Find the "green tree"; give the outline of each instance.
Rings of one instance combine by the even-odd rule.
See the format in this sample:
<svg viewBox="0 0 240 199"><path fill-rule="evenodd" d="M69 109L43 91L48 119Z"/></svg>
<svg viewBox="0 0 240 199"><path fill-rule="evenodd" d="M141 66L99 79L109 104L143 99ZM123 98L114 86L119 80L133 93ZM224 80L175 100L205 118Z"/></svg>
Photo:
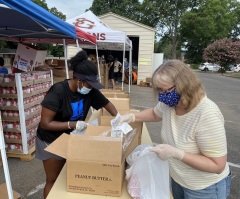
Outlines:
<svg viewBox="0 0 240 199"><path fill-rule="evenodd" d="M66 14L65 16L62 12L58 11L56 7L54 7L52 8L48 11L61 19L63 19L65 22L66 18Z"/></svg>
<svg viewBox="0 0 240 199"><path fill-rule="evenodd" d="M40 47L40 48L44 48L47 49L47 52L52 55L57 57L61 57L64 56L64 51L63 46L55 46L51 44L38 44L36 45ZM31 0L35 3L42 7L48 11L61 19L66 20L66 15L65 15L61 12L57 10L58 9L54 7L49 9L45 0Z"/></svg>
<svg viewBox="0 0 240 199"><path fill-rule="evenodd" d="M164 59L171 59L172 57L172 42L170 38L166 36L162 37L158 42L155 42L155 48L154 52L156 53L160 53L159 52L164 54ZM181 53L181 50L179 45L176 52L176 57L180 57Z"/></svg>
<svg viewBox="0 0 240 199"><path fill-rule="evenodd" d="M109 12L112 12L130 19L132 20L139 21L139 17L140 13L139 11L140 7L140 4L138 0L120 0L122 1L116 0L94 0L91 7L88 9L91 10L95 15L99 16L105 14Z"/></svg>
<svg viewBox="0 0 240 199"><path fill-rule="evenodd" d="M233 40L228 38L223 38L225 39L218 40L207 46L208 47L204 49L203 58L206 61L212 63L217 63L221 66L221 70L222 74L226 69L227 71L229 64L239 63L240 61L240 40L234 41Z"/></svg>
<svg viewBox="0 0 240 199"><path fill-rule="evenodd" d="M202 61L203 49L207 47L207 45L219 39L229 36L233 30L237 26L238 20L238 16L235 8L239 8L239 3L235 0L209 0L204 2L197 8L187 12L182 16L181 21L181 30L182 40L186 43L185 47L187 50L186 55L187 59L191 60L193 62L198 63Z"/></svg>
<svg viewBox="0 0 240 199"><path fill-rule="evenodd" d="M0 39L0 48L4 48L6 45L6 41L1 41Z"/></svg>
<svg viewBox="0 0 240 199"><path fill-rule="evenodd" d="M142 12L141 21L149 21L156 27L160 37L168 37L171 41L171 58L176 58L177 56L177 49L180 44L181 40L180 27L180 20L184 13L197 7L198 7L203 0L177 0L179 1L173 0L144 0L142 4L142 8L141 10Z"/></svg>
<svg viewBox="0 0 240 199"><path fill-rule="evenodd" d="M47 4L45 0L32 0L34 3L40 6L48 11L61 19L66 20L66 15L65 15L61 12L56 9L58 8L54 7L49 9Z"/></svg>

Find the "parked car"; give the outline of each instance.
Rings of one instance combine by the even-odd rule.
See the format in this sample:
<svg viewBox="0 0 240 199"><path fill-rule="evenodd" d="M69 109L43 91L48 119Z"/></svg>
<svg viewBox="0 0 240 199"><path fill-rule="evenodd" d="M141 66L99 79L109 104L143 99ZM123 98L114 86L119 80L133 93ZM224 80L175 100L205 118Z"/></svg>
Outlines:
<svg viewBox="0 0 240 199"><path fill-rule="evenodd" d="M235 64L230 64L228 67L227 71L229 71L233 72L234 70L234 68Z"/></svg>
<svg viewBox="0 0 240 199"><path fill-rule="evenodd" d="M221 67L217 64L205 62L205 63L199 65L199 70L204 71L218 71L220 68Z"/></svg>
<svg viewBox="0 0 240 199"><path fill-rule="evenodd" d="M234 64L233 71L236 72L240 72L240 64Z"/></svg>

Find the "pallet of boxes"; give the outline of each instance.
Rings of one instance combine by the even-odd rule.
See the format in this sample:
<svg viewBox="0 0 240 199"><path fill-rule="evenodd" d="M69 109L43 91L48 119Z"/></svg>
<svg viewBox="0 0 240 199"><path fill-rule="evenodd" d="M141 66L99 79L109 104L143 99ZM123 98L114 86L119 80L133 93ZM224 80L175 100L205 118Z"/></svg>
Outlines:
<svg viewBox="0 0 240 199"><path fill-rule="evenodd" d="M51 75L50 71L32 71L44 65L46 54L46 50L39 49L34 46L19 43L14 59L13 66L17 71L16 73L8 74L4 74L2 77L2 81L0 84L0 108L3 128L4 138L6 145L6 151L8 157L20 158L22 160L32 160L35 156L35 141L37 128L40 120L41 108L41 102L51 85Z"/></svg>
<svg viewBox="0 0 240 199"><path fill-rule="evenodd" d="M67 181L66 188L68 192L72 192L108 196L121 196L122 192L123 182L125 178L125 159L130 153L140 142L142 123L132 123L132 130L125 136L115 137L111 136L111 127L110 120L114 118L114 117L107 114L104 110L99 110L95 118L99 121L99 126L93 126L89 125L83 135L69 134L71 135L64 134L58 138L55 142L48 146L46 150L61 156L67 159ZM122 93L114 93L108 94L104 93L109 100L113 103L121 114L137 111L130 109L130 96Z"/></svg>
<svg viewBox="0 0 240 199"><path fill-rule="evenodd" d="M53 72L53 83L56 83L64 80L67 79L66 69L65 64L65 60L63 59L52 59L52 60L48 62L48 63L51 68ZM68 68L69 79L70 77L71 79L73 75L73 71Z"/></svg>
<svg viewBox="0 0 240 199"><path fill-rule="evenodd" d="M3 77L3 81L0 86L0 109L1 113L4 137L6 145L6 151L8 157L20 158L22 160L31 161L35 156L35 141L37 128L40 120L41 108L40 104L51 85L51 76L50 71L32 71L12 74L5 74Z"/></svg>
<svg viewBox="0 0 240 199"><path fill-rule="evenodd" d="M152 87L152 77L147 77L145 81L140 81L140 86L143 87Z"/></svg>

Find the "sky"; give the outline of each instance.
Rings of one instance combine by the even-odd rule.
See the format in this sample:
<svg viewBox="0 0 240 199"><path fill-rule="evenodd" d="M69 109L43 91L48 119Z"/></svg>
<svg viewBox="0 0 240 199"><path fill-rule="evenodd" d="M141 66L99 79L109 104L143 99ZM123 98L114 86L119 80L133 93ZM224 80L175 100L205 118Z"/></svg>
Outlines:
<svg viewBox="0 0 240 199"><path fill-rule="evenodd" d="M91 7L92 5L93 0L67 0L69 1L63 0L45 0L47 4L49 9L53 7L56 7L58 11L62 12L66 17L67 20L75 17L85 12L85 10ZM144 0L139 0L139 2L142 2Z"/></svg>
<svg viewBox="0 0 240 199"><path fill-rule="evenodd" d="M85 12L85 10L91 7L92 5L93 0L67 0L69 1L63 0L45 0L48 6L48 8L56 7L58 11L62 12L65 16L66 14L66 19L70 19L75 17Z"/></svg>

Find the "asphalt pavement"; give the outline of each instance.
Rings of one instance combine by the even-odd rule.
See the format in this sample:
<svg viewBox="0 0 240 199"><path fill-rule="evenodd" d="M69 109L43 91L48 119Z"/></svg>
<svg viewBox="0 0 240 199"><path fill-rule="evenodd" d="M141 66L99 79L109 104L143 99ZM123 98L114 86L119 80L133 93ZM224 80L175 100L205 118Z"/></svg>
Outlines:
<svg viewBox="0 0 240 199"><path fill-rule="evenodd" d="M206 92L209 98L216 102L216 103L220 108L223 113L225 120L227 134L229 155L228 159L233 174L232 191L229 199L240 199L240 193L239 187L240 181L240 171L239 143L240 137L239 133L240 125L239 127L240 109L240 79L235 79L218 74L204 73L198 73L206 88ZM45 181L45 176L42 163L41 161L35 158L28 162L22 161L18 158L8 158L8 162L10 173L10 177L13 189L21 194L25 199L43 199L43 189ZM142 110L156 105L157 101L153 96L152 88L148 87L141 87L137 85L132 85L130 90L131 108ZM146 123L149 132L153 142L157 143L161 143L160 135L161 123ZM6 182L2 166L0 169L0 183ZM126 92L128 92L128 85L124 85Z"/></svg>

